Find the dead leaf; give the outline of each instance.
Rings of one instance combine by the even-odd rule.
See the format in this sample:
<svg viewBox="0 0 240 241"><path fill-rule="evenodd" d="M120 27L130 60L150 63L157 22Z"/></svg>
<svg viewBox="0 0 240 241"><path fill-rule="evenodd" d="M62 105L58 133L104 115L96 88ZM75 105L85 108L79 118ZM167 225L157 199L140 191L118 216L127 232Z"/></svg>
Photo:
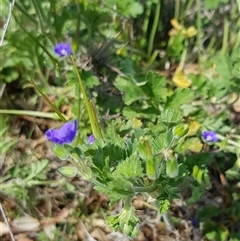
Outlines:
<svg viewBox="0 0 240 241"><path fill-rule="evenodd" d="M43 229L46 234L50 240L54 240L54 233L56 229L56 225L54 224L50 224L43 226Z"/></svg>
<svg viewBox="0 0 240 241"><path fill-rule="evenodd" d="M4 236L2 235L9 233L9 229L7 225L4 223L0 221L0 236Z"/></svg>
<svg viewBox="0 0 240 241"><path fill-rule="evenodd" d="M238 98L238 100L233 104L233 108L235 112L240 113L240 98Z"/></svg>
<svg viewBox="0 0 240 241"><path fill-rule="evenodd" d="M33 239L28 238L26 233L20 233L22 234L15 235L15 240L18 241L33 241Z"/></svg>
<svg viewBox="0 0 240 241"><path fill-rule="evenodd" d="M199 122L194 121L190 122L189 126L189 130L187 134L189 136L195 135L199 129L200 128L200 124L198 123Z"/></svg>
<svg viewBox="0 0 240 241"><path fill-rule="evenodd" d="M17 218L12 221L12 223L11 223L13 227L19 231L33 231L40 227L40 222L36 219L30 216L25 216L23 217Z"/></svg>

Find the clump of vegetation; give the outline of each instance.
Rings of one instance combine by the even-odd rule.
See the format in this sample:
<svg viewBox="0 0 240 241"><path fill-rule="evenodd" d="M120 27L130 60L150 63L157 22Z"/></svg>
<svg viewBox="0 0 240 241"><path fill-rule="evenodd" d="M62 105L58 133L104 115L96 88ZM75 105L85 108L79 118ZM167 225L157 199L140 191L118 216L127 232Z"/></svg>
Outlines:
<svg viewBox="0 0 240 241"><path fill-rule="evenodd" d="M240 102L240 43L239 26L240 1L182 1L152 0L90 1L68 2L52 1L12 2L3 1L3 24L1 52L3 56L0 75L1 113L1 167L1 211L3 218L0 223L2 230L0 234L5 240L20 240L19 233L31 240L60 240L64 235L66 239L81 240L132 239L139 240L144 236L154 241L165 235L169 240L227 240L236 241L240 239L239 233L240 219L239 212L240 112L239 106ZM105 239L95 230L100 225L104 231ZM146 231L147 225L153 228L150 234ZM96 224L98 220L104 220L105 225ZM165 227L158 231L159 224Z"/></svg>

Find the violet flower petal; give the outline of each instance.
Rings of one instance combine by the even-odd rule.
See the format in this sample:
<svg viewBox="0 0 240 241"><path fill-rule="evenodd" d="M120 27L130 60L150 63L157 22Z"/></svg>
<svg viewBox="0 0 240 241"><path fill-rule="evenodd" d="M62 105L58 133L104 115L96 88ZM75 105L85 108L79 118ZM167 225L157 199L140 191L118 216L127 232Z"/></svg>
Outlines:
<svg viewBox="0 0 240 241"><path fill-rule="evenodd" d="M90 145L94 143L95 139L93 134L91 134L88 138L88 144Z"/></svg>
<svg viewBox="0 0 240 241"><path fill-rule="evenodd" d="M68 122L64 124L61 128L57 129L51 129L47 131L45 133L48 139L49 140L54 143L57 144L62 145L66 143L70 143L75 139L77 132L78 123L77 120L74 120L74 122Z"/></svg>
<svg viewBox="0 0 240 241"><path fill-rule="evenodd" d="M68 43L64 44L66 43L59 43L54 47L54 51L59 57L63 57L68 56L72 54L71 46L69 42Z"/></svg>
<svg viewBox="0 0 240 241"><path fill-rule="evenodd" d="M213 143L218 141L218 138L215 132L213 131L203 131L202 134L203 139L207 142L211 142Z"/></svg>

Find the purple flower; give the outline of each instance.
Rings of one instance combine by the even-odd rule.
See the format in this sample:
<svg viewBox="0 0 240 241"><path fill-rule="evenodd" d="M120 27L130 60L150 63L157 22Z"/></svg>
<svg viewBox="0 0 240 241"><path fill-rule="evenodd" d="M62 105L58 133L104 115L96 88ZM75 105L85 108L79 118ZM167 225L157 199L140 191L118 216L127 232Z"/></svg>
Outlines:
<svg viewBox="0 0 240 241"><path fill-rule="evenodd" d="M75 138L77 131L78 124L77 120L74 120L74 122L68 122L64 124L61 128L57 129L51 129L47 131L45 133L48 139L49 140L54 143L57 144L62 145L66 143L71 143Z"/></svg>
<svg viewBox="0 0 240 241"><path fill-rule="evenodd" d="M203 139L207 142L211 142L213 143L218 141L218 138L215 132L213 131L203 131L202 134Z"/></svg>
<svg viewBox="0 0 240 241"><path fill-rule="evenodd" d="M93 134L91 134L88 138L88 144L90 145L94 143L95 139Z"/></svg>
<svg viewBox="0 0 240 241"><path fill-rule="evenodd" d="M66 43L58 43L54 48L55 53L59 56L62 57L68 56L72 54L71 46L69 42L68 43L64 44Z"/></svg>

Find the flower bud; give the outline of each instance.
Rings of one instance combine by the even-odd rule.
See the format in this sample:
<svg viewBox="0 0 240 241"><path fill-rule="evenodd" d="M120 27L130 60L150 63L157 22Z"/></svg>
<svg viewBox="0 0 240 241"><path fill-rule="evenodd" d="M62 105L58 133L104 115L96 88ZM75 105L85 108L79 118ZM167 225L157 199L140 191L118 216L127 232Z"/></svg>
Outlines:
<svg viewBox="0 0 240 241"><path fill-rule="evenodd" d="M172 158L173 159L168 160L166 164L166 174L169 176L167 177L174 178L178 176L179 168L178 163L176 159Z"/></svg>
<svg viewBox="0 0 240 241"><path fill-rule="evenodd" d="M53 150L56 156L62 160L67 160L69 156L69 154L68 150L66 150L64 146L57 145L53 145Z"/></svg>
<svg viewBox="0 0 240 241"><path fill-rule="evenodd" d="M140 157L144 160L146 160L152 158L152 153L150 144L148 140L149 139L144 138L146 139L140 138L140 140L138 144L138 150Z"/></svg>
<svg viewBox="0 0 240 241"><path fill-rule="evenodd" d="M149 143L148 139L144 138L146 139L141 139L139 143L138 144L138 149L140 157L146 162L146 171L147 177L151 180L155 180L157 179L159 175L159 171L157 167L156 159L153 157L150 143Z"/></svg>
<svg viewBox="0 0 240 241"><path fill-rule="evenodd" d="M70 177L74 177L76 176L78 172L76 168L72 166L65 166L58 168L58 170L60 173L61 174L64 176L68 177L72 178Z"/></svg>
<svg viewBox="0 0 240 241"><path fill-rule="evenodd" d="M160 171L157 166L156 159L154 158L150 158L152 159L147 159L146 162L146 171L147 177L151 180L156 180L159 176Z"/></svg>
<svg viewBox="0 0 240 241"><path fill-rule="evenodd" d="M182 137L188 133L189 129L188 125L186 124L180 124L178 125L173 128L173 136L177 139L181 138Z"/></svg>

